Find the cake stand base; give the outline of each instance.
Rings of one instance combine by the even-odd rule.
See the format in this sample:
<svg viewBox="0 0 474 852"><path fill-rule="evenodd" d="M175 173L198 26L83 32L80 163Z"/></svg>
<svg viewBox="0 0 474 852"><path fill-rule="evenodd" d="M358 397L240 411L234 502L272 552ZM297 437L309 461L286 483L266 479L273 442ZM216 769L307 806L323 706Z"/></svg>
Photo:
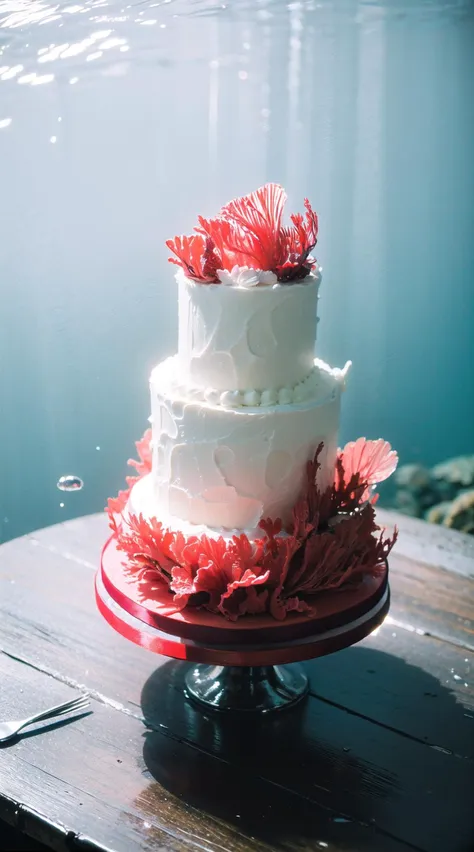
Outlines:
<svg viewBox="0 0 474 852"><path fill-rule="evenodd" d="M308 680L300 664L292 664L281 666L252 666L248 667L230 666L218 666L198 664L187 673L185 680L186 690L191 698L208 709L219 711L257 712L264 713L289 707L302 699L308 692Z"/></svg>

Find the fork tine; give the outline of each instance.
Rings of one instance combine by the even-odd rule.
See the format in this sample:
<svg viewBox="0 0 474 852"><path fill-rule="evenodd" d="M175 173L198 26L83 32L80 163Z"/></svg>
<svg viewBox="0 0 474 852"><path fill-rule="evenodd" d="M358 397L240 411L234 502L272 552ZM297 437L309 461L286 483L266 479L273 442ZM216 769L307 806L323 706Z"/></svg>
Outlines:
<svg viewBox="0 0 474 852"><path fill-rule="evenodd" d="M42 714L38 716L33 720L28 722L29 725L34 724L38 722L57 718L70 713L76 712L90 706L90 702L87 700L79 702L75 702L73 705L64 707L62 710L58 710L54 712L50 711L46 713Z"/></svg>
<svg viewBox="0 0 474 852"><path fill-rule="evenodd" d="M60 718L69 714L70 713L76 713L83 710L88 708L90 705L90 701L85 701L75 705L71 708L67 708L59 712L46 717L42 717L41 719L35 721L45 721L50 720L54 721L55 719Z"/></svg>
<svg viewBox="0 0 474 852"><path fill-rule="evenodd" d="M85 700L89 701L89 694L81 694L81 695L69 701L46 710L36 715L29 720L28 724L57 715L64 712L71 712L77 705L82 703Z"/></svg>

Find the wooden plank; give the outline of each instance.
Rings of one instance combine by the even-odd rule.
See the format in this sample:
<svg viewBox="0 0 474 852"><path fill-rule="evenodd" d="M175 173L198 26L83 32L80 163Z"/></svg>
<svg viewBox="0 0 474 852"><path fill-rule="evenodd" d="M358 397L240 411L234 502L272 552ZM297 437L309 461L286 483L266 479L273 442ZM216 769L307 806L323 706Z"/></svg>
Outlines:
<svg viewBox="0 0 474 852"><path fill-rule="evenodd" d="M407 623L417 629L467 648L474 651L474 581L448 571L417 562L394 552L390 562L390 582L392 593L391 615L396 619Z"/></svg>
<svg viewBox="0 0 474 852"><path fill-rule="evenodd" d="M371 826L339 813L336 802L309 769L312 788L306 797L297 796L285 783L271 783L260 777L260 766L252 760L252 743L247 744L245 762L215 757L204 749L192 747L161 729L146 732L138 719L94 700L92 714L55 728L50 724L39 734L27 736L2 750L0 765L0 817L61 852L79 849L112 849L116 852L134 852L158 849L185 852L265 852L276 847L285 850L319 849L400 852L413 848L391 837L377 826L377 807L371 807ZM2 685L1 712L29 713L33 695L35 706L64 699L71 689L32 669L0 654ZM337 766L342 786L348 781L343 777L354 763L353 758ZM320 787L325 804L317 802ZM176 693L171 689L170 698L176 700ZM272 759L279 761L273 748ZM210 723L200 716L205 727Z"/></svg>
<svg viewBox="0 0 474 852"><path fill-rule="evenodd" d="M110 533L107 516L103 512L86 516L35 531L28 535L14 541L30 542L34 546L51 553L60 553L71 563L71 567L75 564L79 565L84 564L92 568L96 568L100 560L101 550ZM3 547L13 545L13 541L1 546Z"/></svg>
<svg viewBox="0 0 474 852"><path fill-rule="evenodd" d="M24 657L44 668L66 672L68 677L133 709L138 705L141 686L156 667L166 661L147 653L117 636L99 616L95 609L92 586L93 571L81 563L74 562L55 552L41 550L24 539L0 548L0 645L13 654L20 646ZM471 655L461 648L400 627L389 618L378 633L356 647L310 663L309 668L315 694L409 735L458 753L468 750L471 743L470 736L474 698ZM455 702L466 711L457 713L457 725L449 726L444 723L444 712ZM412 617L395 608L395 614L405 621ZM412 709L415 701L420 706L415 714ZM39 598L43 601L41 609L36 605ZM43 593L44 587L51 591L46 597Z"/></svg>
<svg viewBox="0 0 474 852"><path fill-rule="evenodd" d="M474 662L473 654L432 638L404 630L387 620L377 632L358 645L327 657L312 661L306 666L311 678L311 690L313 695L418 740L474 760L474 686L472 673ZM456 723L446 725L448 717Z"/></svg>
<svg viewBox="0 0 474 852"><path fill-rule="evenodd" d="M377 509L377 517L380 525L392 530L396 525L399 530L399 538L397 542L395 552L416 562L439 568L474 579L474 537L441 526L433 525L419 519L410 517L397 512Z"/></svg>

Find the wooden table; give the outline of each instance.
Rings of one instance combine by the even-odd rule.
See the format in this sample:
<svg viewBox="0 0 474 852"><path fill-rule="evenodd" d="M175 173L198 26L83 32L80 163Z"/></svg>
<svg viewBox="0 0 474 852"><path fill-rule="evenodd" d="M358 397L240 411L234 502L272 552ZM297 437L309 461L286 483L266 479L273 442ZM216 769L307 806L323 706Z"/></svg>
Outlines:
<svg viewBox="0 0 474 852"><path fill-rule="evenodd" d="M363 852L473 852L474 767L473 756L474 694L472 669L474 597L474 539L400 517L401 536L391 559L392 610L382 628L360 645L305 665L312 684L308 701L281 714L239 721L201 712L182 697L184 664L155 656L117 636L96 613L92 583L107 526L104 516L92 516L40 531L0 547L0 718L18 717L73 696L78 689L87 688L93 696L93 713L28 735L0 750L0 834L4 848L37 849L30 837L54 850L166 850L170 852L261 852L268 849ZM392 524L396 516L380 512L382 522Z"/></svg>

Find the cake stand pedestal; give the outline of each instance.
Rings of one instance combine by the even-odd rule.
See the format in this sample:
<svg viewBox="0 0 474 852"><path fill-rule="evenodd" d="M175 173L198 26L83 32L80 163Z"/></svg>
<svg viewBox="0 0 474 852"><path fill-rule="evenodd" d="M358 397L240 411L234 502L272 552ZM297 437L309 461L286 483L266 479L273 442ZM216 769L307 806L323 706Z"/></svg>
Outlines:
<svg viewBox="0 0 474 852"><path fill-rule="evenodd" d="M292 706L306 695L309 687L307 677L298 662L329 654L360 641L381 624L389 609L388 565L384 564L376 577L367 577L356 589L324 593L315 603L315 614L310 616L292 613L281 623L268 616L254 616L231 623L206 611L190 608L177 612L172 605L169 592L162 587L154 587L148 582L131 582L125 575L122 564L123 555L117 552L113 536L106 544L102 554L101 567L96 576L96 599L99 610L108 623L125 638L153 652L196 664L186 673L185 686L187 696L208 709L229 712L237 711L263 713Z"/></svg>
<svg viewBox="0 0 474 852"><path fill-rule="evenodd" d="M265 712L290 706L304 697L309 690L309 682L301 665L295 663L282 666L216 666L199 664L189 671L185 678L186 690L193 699L209 708L222 711L256 711Z"/></svg>

